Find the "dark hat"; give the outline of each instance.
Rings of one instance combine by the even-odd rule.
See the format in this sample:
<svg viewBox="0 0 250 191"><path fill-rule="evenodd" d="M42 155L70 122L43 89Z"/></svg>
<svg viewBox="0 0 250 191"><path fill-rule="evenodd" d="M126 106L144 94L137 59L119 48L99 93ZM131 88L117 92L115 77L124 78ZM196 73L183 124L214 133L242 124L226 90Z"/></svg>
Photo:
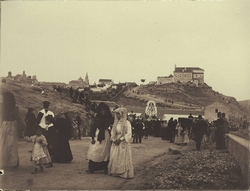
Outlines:
<svg viewBox="0 0 250 191"><path fill-rule="evenodd" d="M202 119L202 115L198 115L198 119Z"/></svg>
<svg viewBox="0 0 250 191"><path fill-rule="evenodd" d="M43 105L44 107L48 107L50 103L51 102L45 101L44 100Z"/></svg>

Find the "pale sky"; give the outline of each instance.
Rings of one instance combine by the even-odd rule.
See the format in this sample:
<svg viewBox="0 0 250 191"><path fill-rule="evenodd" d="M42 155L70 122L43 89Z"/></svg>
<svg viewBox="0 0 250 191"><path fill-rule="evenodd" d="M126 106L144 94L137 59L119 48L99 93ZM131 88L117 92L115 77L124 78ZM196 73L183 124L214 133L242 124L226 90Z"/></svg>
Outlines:
<svg viewBox="0 0 250 191"><path fill-rule="evenodd" d="M7 76L8 71L12 71L12 75L21 74L24 69L27 75L36 75L39 81L68 82L85 76L87 71L91 84L102 78L113 79L115 83L122 82L136 82L140 85L140 79L145 78L147 82L156 81L157 76L166 76L173 73L174 67L199 67L205 70L205 82L215 90L226 95L234 97L238 100L250 99L250 12L250 0L229 0L227 1L120 1L73 1L64 2L40 1L7 1L1 2L1 61L0 76Z"/></svg>

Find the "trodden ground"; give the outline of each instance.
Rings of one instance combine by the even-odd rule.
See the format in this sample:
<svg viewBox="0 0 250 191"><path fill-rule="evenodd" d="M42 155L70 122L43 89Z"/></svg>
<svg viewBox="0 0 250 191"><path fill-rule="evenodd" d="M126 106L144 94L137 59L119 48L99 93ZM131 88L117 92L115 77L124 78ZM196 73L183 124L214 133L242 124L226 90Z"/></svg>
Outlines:
<svg viewBox="0 0 250 191"><path fill-rule="evenodd" d="M157 161L157 159L164 155L168 156L168 148L177 148L181 150L185 149L185 147L176 145L155 137L149 137L149 139L143 139L143 143L139 144L132 144L132 153L135 172L135 179L130 180L109 176L100 171L93 174L88 174L84 171L87 169L88 161L86 156L90 142L90 138L86 137L81 140L70 140L70 144L72 152L74 158L72 162L68 164L54 164L53 168L45 169L44 173L32 174L33 166L30 161L30 153L28 152L32 147L32 143L21 141L19 144L19 149L20 167L11 171L5 171L4 175L0 176L0 188L6 190L6 189L31 190L64 190L71 189L69 190L110 189L126 189L130 183L130 187L136 180L136 184L140 184L140 179L142 179L140 171Z"/></svg>

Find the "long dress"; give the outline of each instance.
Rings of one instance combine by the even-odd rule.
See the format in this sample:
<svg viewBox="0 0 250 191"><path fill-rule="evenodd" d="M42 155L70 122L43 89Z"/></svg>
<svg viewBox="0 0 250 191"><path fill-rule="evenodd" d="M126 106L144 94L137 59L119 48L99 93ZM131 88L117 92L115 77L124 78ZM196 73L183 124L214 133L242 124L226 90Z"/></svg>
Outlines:
<svg viewBox="0 0 250 191"><path fill-rule="evenodd" d="M55 126L58 133L56 134L56 138L55 149L53 149L54 153L53 160L52 162L57 163L68 163L72 161L73 159L72 153L70 147L69 140L71 137L71 124L69 120L64 118L58 118L55 123Z"/></svg>
<svg viewBox="0 0 250 191"><path fill-rule="evenodd" d="M97 139L97 137L99 133L99 129L96 130L95 139L95 144L90 144L89 149L87 154L87 158L89 161L89 170L91 171L106 170L109 160L111 143L110 136L108 129L105 130L105 139L101 141L101 144Z"/></svg>
<svg viewBox="0 0 250 191"><path fill-rule="evenodd" d="M35 133L35 132L38 127L37 123L36 122L36 118L34 114L32 113L28 114L27 114L26 118L25 116L26 127L24 135L30 137L36 134Z"/></svg>
<svg viewBox="0 0 250 191"><path fill-rule="evenodd" d="M175 141L173 141L177 144L179 144L183 143L183 141L181 133L182 128L179 124L178 126L177 124L176 129L177 132L175 136Z"/></svg>
<svg viewBox="0 0 250 191"><path fill-rule="evenodd" d="M49 161L44 151L45 151L48 144L46 138L43 136L45 135L37 136L36 135L31 137L32 141L34 144L33 149L31 155L31 161L35 164L47 164ZM39 142L42 141L42 143Z"/></svg>
<svg viewBox="0 0 250 191"><path fill-rule="evenodd" d="M133 164L132 159L132 153L131 148L130 141L132 134L131 125L129 121L127 121L127 125L123 127L121 122L118 122L116 127L112 127L116 129L115 135L110 135L115 138L112 141L114 141L120 138L123 130L122 128L127 128L126 132L127 132L124 136L125 140L120 143L119 145L115 145L114 142L112 144L110 154L110 159L108 167L108 174L114 176L119 176L123 178L133 178L134 176Z"/></svg>
<svg viewBox="0 0 250 191"><path fill-rule="evenodd" d="M21 121L19 114L19 112L18 107L15 107L12 115L3 118L3 121L1 125L0 132L0 168L12 167L16 167L19 166L18 147L18 135L21 130L24 129L24 125Z"/></svg>

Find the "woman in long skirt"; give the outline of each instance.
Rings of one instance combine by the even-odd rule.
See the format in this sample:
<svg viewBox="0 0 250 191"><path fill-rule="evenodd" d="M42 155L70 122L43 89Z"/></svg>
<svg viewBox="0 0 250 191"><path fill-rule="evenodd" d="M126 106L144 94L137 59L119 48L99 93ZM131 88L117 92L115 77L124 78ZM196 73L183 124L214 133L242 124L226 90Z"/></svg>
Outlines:
<svg viewBox="0 0 250 191"><path fill-rule="evenodd" d="M176 130L175 141L173 141L177 144L182 144L183 143L183 139L181 133L181 132L183 128L181 126L181 122L178 122L177 127L176 125Z"/></svg>
<svg viewBox="0 0 250 191"><path fill-rule="evenodd" d="M90 135L91 137L91 142L87 155L87 157L89 160L88 170L85 171L89 173L94 173L94 171L99 171L104 170L105 173L108 173L107 168L109 160L111 143L110 137L110 133L108 129L112 124L113 122L113 118L110 110L107 104L101 102L97 108L97 113L92 126L91 127Z"/></svg>
<svg viewBox="0 0 250 191"><path fill-rule="evenodd" d="M119 108L115 110L115 119L111 133L111 139L113 142L111 147L110 156L110 161L108 167L108 174L114 176L118 176L124 178L133 178L134 176L134 172L132 159L132 155L130 141L132 134L131 125L129 121L127 121L127 110L124 108Z"/></svg>
<svg viewBox="0 0 250 191"><path fill-rule="evenodd" d="M2 116L1 117L0 138L0 168L3 169L9 167L15 167L19 166L18 149L18 135L22 136L22 131L23 131L25 127L20 118L19 111L14 98L14 93L13 95L11 92L7 92L3 94L3 104L1 108L1 112Z"/></svg>

